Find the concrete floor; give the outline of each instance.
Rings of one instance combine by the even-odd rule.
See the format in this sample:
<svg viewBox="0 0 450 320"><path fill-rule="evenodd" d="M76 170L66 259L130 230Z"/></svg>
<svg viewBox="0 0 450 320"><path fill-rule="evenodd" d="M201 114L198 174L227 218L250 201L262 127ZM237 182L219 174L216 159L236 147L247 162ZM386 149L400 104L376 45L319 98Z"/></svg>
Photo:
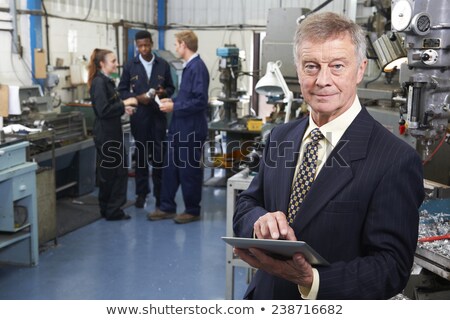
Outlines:
<svg viewBox="0 0 450 320"><path fill-rule="evenodd" d="M51 247L40 254L38 267L0 267L0 299L70 299L97 300L148 299L152 300L165 299L173 300L184 299L202 300L207 299L225 299L226 284L225 277L225 244L220 237L225 235L226 203L226 189L222 187L203 187L202 213L202 221L181 225L176 224L171 220L151 222L146 219L147 212L154 210L154 199L150 194L145 209L130 207L124 210L133 217L129 221L106 221L102 219L59 238L57 246ZM247 269L237 268L235 279L235 299L241 299L247 286L246 281ZM134 199L134 179L129 178L129 199ZM177 196L178 211L182 212L184 206L180 190Z"/></svg>

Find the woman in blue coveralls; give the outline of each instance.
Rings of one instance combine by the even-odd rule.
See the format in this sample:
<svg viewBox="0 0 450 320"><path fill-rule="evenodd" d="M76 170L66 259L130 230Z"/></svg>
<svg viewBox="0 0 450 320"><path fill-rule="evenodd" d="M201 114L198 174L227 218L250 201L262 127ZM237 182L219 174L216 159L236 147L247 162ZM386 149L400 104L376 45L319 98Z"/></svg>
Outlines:
<svg viewBox="0 0 450 320"><path fill-rule="evenodd" d="M120 208L126 203L127 185L127 170L121 120L121 117L125 112L130 115L134 112L134 106L138 104L136 98L129 98L122 101L115 87L115 81L109 76L113 73L117 72L118 63L115 55L112 51L104 49L95 49L91 55L88 76L88 85L90 89L90 95L95 115L95 120L93 130L95 144L97 152L97 179L99 190L98 196L101 216L108 220L126 220L131 218Z"/></svg>
<svg viewBox="0 0 450 320"><path fill-rule="evenodd" d="M160 110L164 112L173 112L168 134L168 143L163 172L161 204L154 212L148 215L148 220L157 220L171 218L177 223L189 223L200 219L202 187L203 181L203 170L201 162L202 147L206 140L208 131L207 120L209 74L205 64L197 53L198 45L198 39L193 31L184 31L175 34L176 41L175 46L176 52L185 62L179 91L177 96L174 100L168 99L161 99ZM181 214L176 215L176 209L175 196L180 183L186 210Z"/></svg>

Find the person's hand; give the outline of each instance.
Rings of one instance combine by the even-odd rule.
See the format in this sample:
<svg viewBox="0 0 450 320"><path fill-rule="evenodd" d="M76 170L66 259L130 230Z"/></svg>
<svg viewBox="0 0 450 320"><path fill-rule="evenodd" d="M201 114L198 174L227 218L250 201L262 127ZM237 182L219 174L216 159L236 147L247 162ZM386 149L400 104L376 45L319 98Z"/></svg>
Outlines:
<svg viewBox="0 0 450 320"><path fill-rule="evenodd" d="M160 100L161 104L160 105L160 109L161 111L166 113L174 111L173 110L173 108L174 104L172 100L168 98L165 98Z"/></svg>
<svg viewBox="0 0 450 320"><path fill-rule="evenodd" d="M131 106L125 106L125 112L129 115L133 115L135 113L136 109L135 107Z"/></svg>
<svg viewBox="0 0 450 320"><path fill-rule="evenodd" d="M124 100L123 101L124 105L127 106L136 106L138 105L138 101L137 98L133 97L129 97L131 98L128 98Z"/></svg>
<svg viewBox="0 0 450 320"><path fill-rule="evenodd" d="M294 254L293 258L289 260L283 260L275 259L264 253L264 251L255 248L243 249L234 248L234 252L239 258L243 260L253 267L264 271L275 276L286 280L292 282L305 288L311 288L313 280L313 273L311 265L309 264L301 253Z"/></svg>
<svg viewBox="0 0 450 320"><path fill-rule="evenodd" d="M263 239L280 239L296 241L297 240L293 229L289 225L287 221L286 216L283 212L279 211L274 212L269 212L259 218L254 224L254 230L256 238Z"/></svg>
<svg viewBox="0 0 450 320"><path fill-rule="evenodd" d="M163 87L159 85L156 89L156 93L155 94L161 99L165 98L167 97L167 93L165 89L164 87L163 89Z"/></svg>
<svg viewBox="0 0 450 320"><path fill-rule="evenodd" d="M291 260L283 260L275 259L266 254L261 250L255 248L243 249L234 248L234 253L254 268L260 269L275 276L285 279L306 288L310 288L313 280L313 273L312 268L301 253L296 253ZM254 231L256 238L263 239L280 239L297 241L294 231L287 221L285 213L279 211L274 212L269 212L259 218L254 224Z"/></svg>
<svg viewBox="0 0 450 320"><path fill-rule="evenodd" d="M142 93L144 94L141 94L137 96L136 97L138 102L142 105L146 105L150 103L150 102L153 98L148 97L146 94L147 93Z"/></svg>

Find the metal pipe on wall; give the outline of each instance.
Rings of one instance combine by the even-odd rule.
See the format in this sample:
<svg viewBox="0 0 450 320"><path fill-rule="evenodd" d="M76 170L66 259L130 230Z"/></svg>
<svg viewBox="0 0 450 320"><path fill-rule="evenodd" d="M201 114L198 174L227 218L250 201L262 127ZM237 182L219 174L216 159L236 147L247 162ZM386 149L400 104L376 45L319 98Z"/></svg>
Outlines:
<svg viewBox="0 0 450 320"><path fill-rule="evenodd" d="M11 19L13 29L12 32L12 53L23 55L22 54L20 47L21 47L19 41L17 29L17 12L16 1L14 0L10 0L9 2Z"/></svg>
<svg viewBox="0 0 450 320"><path fill-rule="evenodd" d="M166 0L157 0L157 18L158 40L158 49L161 50L165 50L165 37L166 19L166 15L167 5Z"/></svg>

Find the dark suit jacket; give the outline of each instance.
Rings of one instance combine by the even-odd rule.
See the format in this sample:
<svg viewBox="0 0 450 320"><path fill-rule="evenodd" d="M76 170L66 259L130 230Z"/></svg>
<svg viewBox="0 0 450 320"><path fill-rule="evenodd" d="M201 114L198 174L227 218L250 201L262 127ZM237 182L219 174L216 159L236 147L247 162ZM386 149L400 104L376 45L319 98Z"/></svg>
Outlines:
<svg viewBox="0 0 450 320"><path fill-rule="evenodd" d="M384 299L392 297L403 289L409 277L418 236L418 209L424 197L422 167L420 158L414 149L396 137L371 117L364 107L344 134L318 175L296 216L293 226L297 239L305 241L332 264L327 267L317 267L320 277L318 299ZM305 118L273 129L267 143L259 172L247 190L241 193L237 203L234 219L234 231L237 236L252 237L254 222L265 213L279 210L286 213L291 190L291 186L302 138L309 121ZM295 284L258 270L247 291L246 299L299 299L300 295Z"/></svg>

